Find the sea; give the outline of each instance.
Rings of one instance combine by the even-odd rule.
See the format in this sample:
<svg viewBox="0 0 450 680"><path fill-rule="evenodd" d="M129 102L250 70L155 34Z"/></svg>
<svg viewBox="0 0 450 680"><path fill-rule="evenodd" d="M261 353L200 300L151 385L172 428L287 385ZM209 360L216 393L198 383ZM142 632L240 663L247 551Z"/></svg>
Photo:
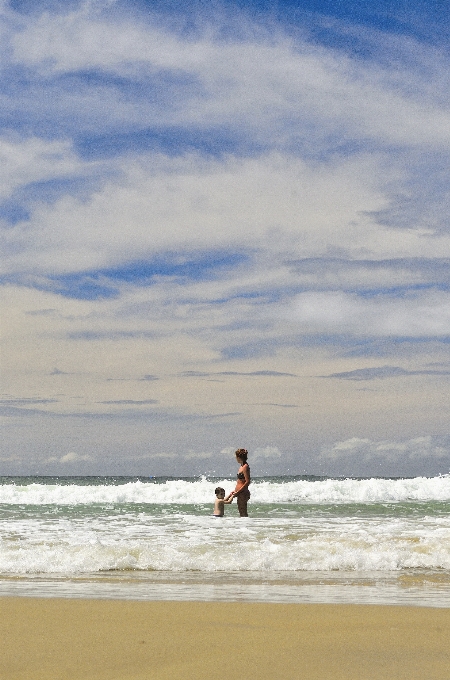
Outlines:
<svg viewBox="0 0 450 680"><path fill-rule="evenodd" d="M269 477L252 479L248 518L239 518L235 502L225 506L225 518L212 517L215 486L233 490L234 480L221 478L117 477L0 477L0 596L105 598L148 600L247 601L256 602L394 604L450 608L450 474L431 478L337 478L302 476Z"/></svg>

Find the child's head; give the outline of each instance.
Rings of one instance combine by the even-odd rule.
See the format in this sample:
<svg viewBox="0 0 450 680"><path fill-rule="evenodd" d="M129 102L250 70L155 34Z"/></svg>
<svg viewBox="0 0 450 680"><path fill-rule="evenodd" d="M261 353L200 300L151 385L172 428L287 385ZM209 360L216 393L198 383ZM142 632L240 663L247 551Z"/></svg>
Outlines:
<svg viewBox="0 0 450 680"><path fill-rule="evenodd" d="M225 490L221 487L217 487L215 490L215 495L219 498L224 498L225 496Z"/></svg>

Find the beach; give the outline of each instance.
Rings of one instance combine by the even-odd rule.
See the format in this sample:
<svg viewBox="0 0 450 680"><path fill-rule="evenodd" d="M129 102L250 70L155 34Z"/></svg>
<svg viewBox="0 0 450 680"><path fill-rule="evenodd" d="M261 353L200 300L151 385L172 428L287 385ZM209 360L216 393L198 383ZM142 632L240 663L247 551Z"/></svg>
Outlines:
<svg viewBox="0 0 450 680"><path fill-rule="evenodd" d="M131 601L12 597L2 597L0 601L0 677L5 680L173 680L177 678L201 680L218 676L246 677L261 680L443 680L448 680L450 665L450 609L420 607L308 604L287 604Z"/></svg>
<svg viewBox="0 0 450 680"><path fill-rule="evenodd" d="M215 486L231 487L235 480L199 478L2 478L0 488L0 680L203 680L219 676L266 680L450 680L450 476L431 478L397 479L348 479L293 477L263 478L252 481L251 517L242 520L233 505L219 521L211 517Z"/></svg>

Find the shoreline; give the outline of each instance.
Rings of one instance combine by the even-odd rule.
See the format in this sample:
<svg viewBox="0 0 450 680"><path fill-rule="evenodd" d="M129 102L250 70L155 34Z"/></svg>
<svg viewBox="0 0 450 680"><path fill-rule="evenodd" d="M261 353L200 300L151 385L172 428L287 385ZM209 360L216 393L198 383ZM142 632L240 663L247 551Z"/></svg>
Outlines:
<svg viewBox="0 0 450 680"><path fill-rule="evenodd" d="M447 680L450 663L450 609L407 606L328 604L274 604L223 602L186 602L0 597L0 677L10 680L158 680L204 680L218 674L239 674L264 680L439 680Z"/></svg>
<svg viewBox="0 0 450 680"><path fill-rule="evenodd" d="M333 573L271 574L256 572L202 573L190 572L177 573L155 572L120 573L116 572L91 575L7 575L0 576L0 597L16 597L76 599L146 601L255 603L292 604L336 604L413 606L439 608L450 608L450 582L448 573L417 572L404 574L396 572L383 574L367 572L356 574L352 572Z"/></svg>

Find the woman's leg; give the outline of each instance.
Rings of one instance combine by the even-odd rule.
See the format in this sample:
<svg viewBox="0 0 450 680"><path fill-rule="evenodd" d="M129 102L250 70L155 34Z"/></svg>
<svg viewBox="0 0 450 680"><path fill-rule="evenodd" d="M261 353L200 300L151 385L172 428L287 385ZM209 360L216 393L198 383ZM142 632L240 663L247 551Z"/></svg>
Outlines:
<svg viewBox="0 0 450 680"><path fill-rule="evenodd" d="M247 506L248 498L247 494L242 493L237 495L237 504L239 513L241 517L248 517Z"/></svg>

